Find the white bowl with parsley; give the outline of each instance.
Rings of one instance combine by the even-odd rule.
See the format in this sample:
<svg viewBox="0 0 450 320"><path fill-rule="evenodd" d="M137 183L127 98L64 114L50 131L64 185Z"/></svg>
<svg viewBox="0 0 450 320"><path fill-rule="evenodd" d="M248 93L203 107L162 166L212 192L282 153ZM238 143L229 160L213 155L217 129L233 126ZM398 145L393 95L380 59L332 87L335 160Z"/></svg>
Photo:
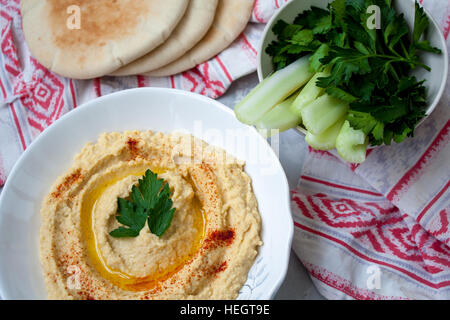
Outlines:
<svg viewBox="0 0 450 320"><path fill-rule="evenodd" d="M258 74L261 84L234 109L239 120L262 129L278 129L282 131L293 128L305 135L307 143L315 149L326 150L336 149L344 160L354 163L364 162L367 148L401 142L413 136L414 130L435 109L445 88L448 70L448 55L445 39L436 22L429 13L413 0L292 0L279 9L266 26L258 56Z"/></svg>
<svg viewBox="0 0 450 320"><path fill-rule="evenodd" d="M217 101L195 94L178 90L159 88L140 88L122 91L93 100L68 113L45 130L26 150L16 164L6 182L0 199L0 296L4 299L46 299L47 295L39 257L40 208L42 200L57 177L69 168L74 157L85 144L96 141L100 134L106 132L120 132L132 130L149 130L166 133L175 132L189 133L212 145L222 148L232 155L246 162L245 171L251 178L253 190L257 200L262 222L261 238L264 244L258 249L258 255L239 294L239 299L272 299L284 279L287 269L293 232L293 223L290 210L290 197L287 179L276 155L266 140L259 135L256 130L237 121L231 110Z"/></svg>

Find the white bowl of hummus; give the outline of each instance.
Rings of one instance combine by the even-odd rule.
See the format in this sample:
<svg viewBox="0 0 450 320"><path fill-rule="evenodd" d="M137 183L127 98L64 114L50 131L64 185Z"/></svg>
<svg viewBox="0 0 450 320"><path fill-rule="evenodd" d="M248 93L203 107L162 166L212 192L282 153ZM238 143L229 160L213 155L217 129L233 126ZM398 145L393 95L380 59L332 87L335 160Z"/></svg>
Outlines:
<svg viewBox="0 0 450 320"><path fill-rule="evenodd" d="M254 129L239 122L230 109L211 99L194 94L170 89L142 88L123 91L96 99L70 112L44 131L23 154L11 172L0 199L0 295L6 299L271 299L279 288L286 274L293 232L287 179L274 151L264 138Z"/></svg>

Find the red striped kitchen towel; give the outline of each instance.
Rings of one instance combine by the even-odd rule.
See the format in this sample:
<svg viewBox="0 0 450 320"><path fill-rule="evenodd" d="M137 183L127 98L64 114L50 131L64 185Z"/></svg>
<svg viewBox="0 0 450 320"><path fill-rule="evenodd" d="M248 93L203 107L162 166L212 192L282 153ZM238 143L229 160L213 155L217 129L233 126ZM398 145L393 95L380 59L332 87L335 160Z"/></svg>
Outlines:
<svg viewBox="0 0 450 320"><path fill-rule="evenodd" d="M237 40L227 49L209 61L179 75L162 78L152 78L140 76L124 77L105 77L88 81L73 80L61 77L49 71L31 57L22 33L19 0L0 0L0 142L0 189L3 184L14 163L36 136L62 115L90 99L116 91L137 87L169 87L191 91L214 98L221 96L234 80L255 71L257 50L264 26L277 8L288 0L256 0L250 23Z"/></svg>
<svg viewBox="0 0 450 320"><path fill-rule="evenodd" d="M450 82L447 86L443 97L434 113L417 129L415 137L401 144L373 149L364 164L357 166L350 166L341 162L333 153L310 150L297 189L292 191L292 205L295 227L293 249L308 270L314 283L323 296L330 299L450 299L450 93ZM441 24L447 40L450 30L450 0L422 0L423 4Z"/></svg>

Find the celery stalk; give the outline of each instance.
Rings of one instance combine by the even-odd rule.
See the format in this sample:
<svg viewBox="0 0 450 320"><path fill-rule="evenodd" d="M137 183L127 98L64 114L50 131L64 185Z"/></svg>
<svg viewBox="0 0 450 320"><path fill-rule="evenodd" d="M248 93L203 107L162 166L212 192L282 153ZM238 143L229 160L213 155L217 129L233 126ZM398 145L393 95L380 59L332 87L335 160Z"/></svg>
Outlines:
<svg viewBox="0 0 450 320"><path fill-rule="evenodd" d="M317 150L333 150L336 146L336 141L337 137L340 132L343 125L345 119L341 119L335 124L319 135L315 135L310 132L307 133L305 140L311 147Z"/></svg>
<svg viewBox="0 0 450 320"><path fill-rule="evenodd" d="M297 94L282 102L266 113L265 113L261 119L257 121L255 125L259 129L264 129L268 130L277 129L281 132L285 131L294 127L300 123L301 119L300 115L292 111L291 105L299 94Z"/></svg>
<svg viewBox="0 0 450 320"><path fill-rule="evenodd" d="M368 138L362 130L356 130L351 127L349 122L345 121L342 127L340 132L337 137L336 142L336 148L338 153L341 157L344 160L351 163L360 163L364 162L366 158L366 154L368 143Z"/></svg>
<svg viewBox="0 0 450 320"><path fill-rule="evenodd" d="M328 77L330 73L320 72L315 74L303 88L297 98L292 105L293 111L297 112L300 115L303 108L308 104L312 102L324 92L324 89L316 86L317 79L321 77Z"/></svg>
<svg viewBox="0 0 450 320"><path fill-rule="evenodd" d="M299 59L285 68L276 72L262 82L256 87L239 103L234 108L236 116L241 122L251 125L256 123L263 115L288 97L294 92L304 85L313 75L309 70L309 55Z"/></svg>
<svg viewBox="0 0 450 320"><path fill-rule="evenodd" d="M308 131L315 135L319 135L335 124L340 119L344 117L347 113L349 108L348 104L332 97L327 94L323 95L307 105L302 109L301 114L304 125Z"/></svg>

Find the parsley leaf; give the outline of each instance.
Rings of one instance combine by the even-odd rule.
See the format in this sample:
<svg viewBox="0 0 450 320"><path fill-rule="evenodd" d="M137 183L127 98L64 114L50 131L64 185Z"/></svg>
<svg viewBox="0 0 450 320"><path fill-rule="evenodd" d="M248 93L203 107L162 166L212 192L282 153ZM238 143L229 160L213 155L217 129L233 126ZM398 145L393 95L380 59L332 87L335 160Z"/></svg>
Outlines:
<svg viewBox="0 0 450 320"><path fill-rule="evenodd" d="M328 55L329 49L328 45L326 44L322 44L311 57L310 60L310 71L313 72L318 72L322 70L322 65L320 61L323 58Z"/></svg>
<svg viewBox="0 0 450 320"><path fill-rule="evenodd" d="M413 36L413 40L414 42L418 42L422 36L424 32L428 29L429 25L429 20L425 13L423 8L416 2L415 5L415 16L414 23Z"/></svg>
<svg viewBox="0 0 450 320"><path fill-rule="evenodd" d="M303 26L305 28L309 29L313 29L317 27L322 30L324 25L328 24L331 28L331 22L330 15L328 11L311 5L311 9L300 14L294 19L294 24Z"/></svg>
<svg viewBox="0 0 450 320"><path fill-rule="evenodd" d="M299 31L293 35L292 39L288 41L294 44L305 46L310 44L313 40L313 33L311 30L306 29Z"/></svg>
<svg viewBox="0 0 450 320"><path fill-rule="evenodd" d="M321 78L318 79L318 86L325 88L333 84L337 86L344 82L348 84L353 74L366 74L372 71L369 61L369 56L353 49L347 49L336 47L331 47L328 56L320 60L324 65L328 65L332 67L331 74L329 77Z"/></svg>
<svg viewBox="0 0 450 320"><path fill-rule="evenodd" d="M134 237L138 236L141 229L145 226L147 215L142 207L135 208L134 204L127 200L122 198L118 198L118 214L119 214L116 218L118 222L130 228L120 227L110 232L110 235L114 237Z"/></svg>
<svg viewBox="0 0 450 320"><path fill-rule="evenodd" d="M159 200L156 204L153 210L152 214L149 215L148 220L148 224L151 231L153 233L160 237L169 227L176 209L172 207L173 203L170 197L171 193L169 187L166 183L161 191Z"/></svg>
<svg viewBox="0 0 450 320"><path fill-rule="evenodd" d="M128 228L122 226L110 232L110 236L118 238L129 237L137 237L147 221L150 231L160 238L170 226L174 214L176 209L172 208L173 203L169 186L163 179L158 179L157 175L150 170L147 170L143 178L139 180L138 186L133 185L129 200L118 197L118 214L116 218L119 223L128 227Z"/></svg>

